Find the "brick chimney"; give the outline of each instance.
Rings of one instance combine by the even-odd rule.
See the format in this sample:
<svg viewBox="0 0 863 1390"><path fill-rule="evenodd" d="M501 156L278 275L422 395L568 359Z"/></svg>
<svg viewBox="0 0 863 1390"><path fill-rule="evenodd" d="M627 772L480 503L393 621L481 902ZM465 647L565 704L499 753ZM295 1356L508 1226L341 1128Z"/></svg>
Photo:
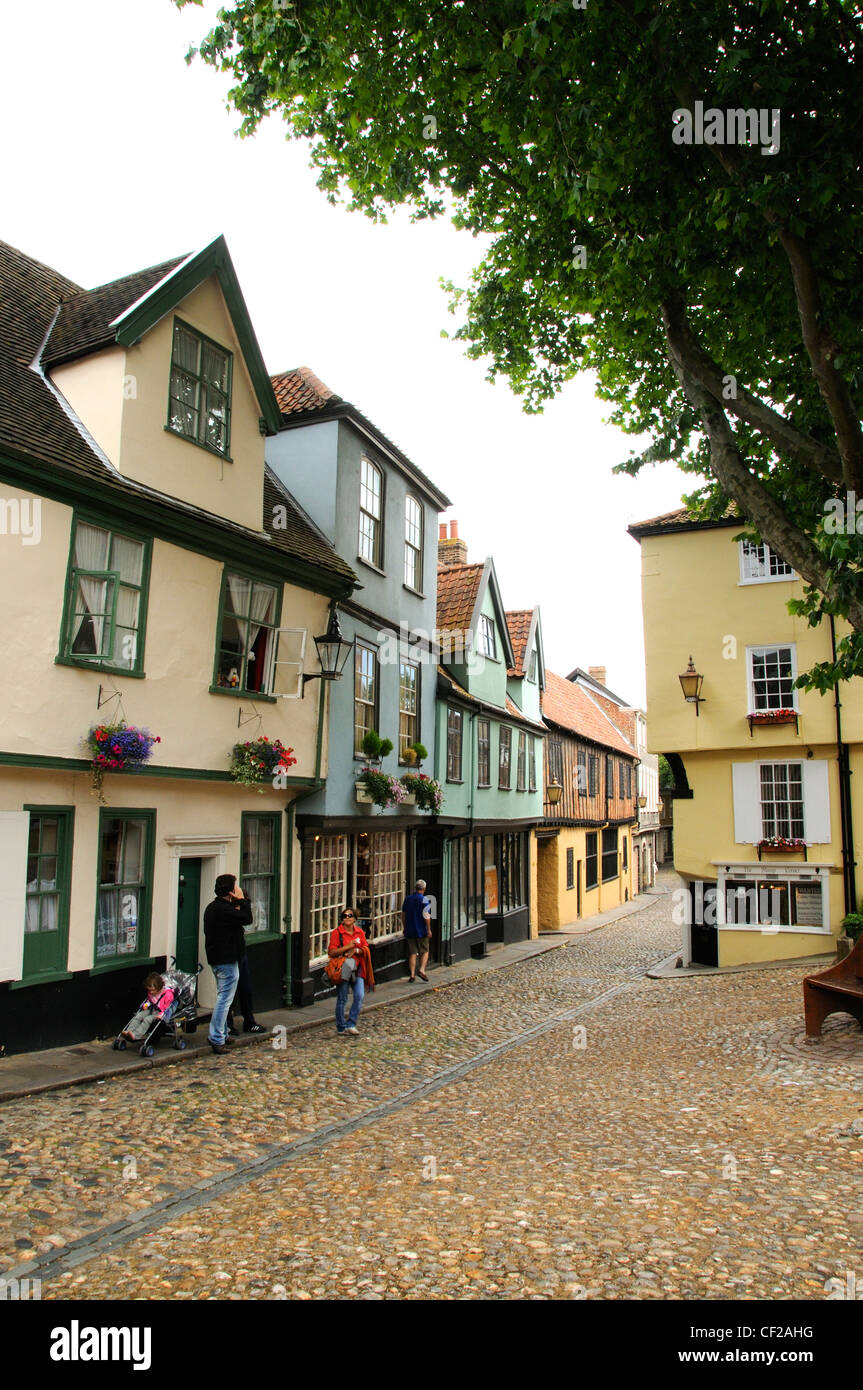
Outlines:
<svg viewBox="0 0 863 1390"><path fill-rule="evenodd" d="M599 684L605 687L607 683L607 670L605 666L588 666L588 675Z"/></svg>
<svg viewBox="0 0 863 1390"><path fill-rule="evenodd" d="M445 522L439 524L438 563L438 568L446 568L467 563L467 549L466 542L458 537L458 521L449 521L449 536L447 536L447 527Z"/></svg>

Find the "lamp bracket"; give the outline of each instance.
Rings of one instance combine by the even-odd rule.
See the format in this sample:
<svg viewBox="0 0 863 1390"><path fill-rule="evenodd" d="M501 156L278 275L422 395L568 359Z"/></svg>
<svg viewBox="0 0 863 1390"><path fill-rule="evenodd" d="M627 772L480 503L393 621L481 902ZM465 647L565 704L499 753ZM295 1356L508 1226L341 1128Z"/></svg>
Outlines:
<svg viewBox="0 0 863 1390"><path fill-rule="evenodd" d="M239 728L251 722L256 719L260 725L262 721L262 715L253 709L247 713L247 717L244 719L244 709L240 707L238 713L238 720L237 727Z"/></svg>

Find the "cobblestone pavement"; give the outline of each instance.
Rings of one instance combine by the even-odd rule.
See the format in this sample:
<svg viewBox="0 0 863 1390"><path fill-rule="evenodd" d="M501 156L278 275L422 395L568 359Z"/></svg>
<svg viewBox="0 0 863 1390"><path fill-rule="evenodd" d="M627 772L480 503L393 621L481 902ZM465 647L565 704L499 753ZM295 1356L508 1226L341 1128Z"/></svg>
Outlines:
<svg viewBox="0 0 863 1390"><path fill-rule="evenodd" d="M802 1043L802 966L673 980L646 980L641 973L678 944L668 897L657 897L638 913L543 956L367 1015L358 1039L319 1029L188 1067L140 1074L9 1103L0 1110L0 1275L36 1262L43 1298L430 1298L821 1299L840 1286L863 1290L863 1031L843 1015L828 1022L821 1045ZM414 1089L414 1097L365 1123L361 1116ZM517 1039L480 1065L470 1059ZM246 1169L257 1162L273 1165L259 1177ZM94 1246L66 1247L93 1236ZM140 1216L143 1234L127 1229Z"/></svg>

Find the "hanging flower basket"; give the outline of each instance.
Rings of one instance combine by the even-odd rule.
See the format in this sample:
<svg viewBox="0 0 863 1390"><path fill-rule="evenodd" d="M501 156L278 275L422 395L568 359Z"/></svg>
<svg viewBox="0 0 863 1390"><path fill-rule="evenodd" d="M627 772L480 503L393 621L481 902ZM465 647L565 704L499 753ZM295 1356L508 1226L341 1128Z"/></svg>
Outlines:
<svg viewBox="0 0 863 1390"><path fill-rule="evenodd" d="M403 776L401 780L403 786L414 799L419 809L436 814L440 811L443 801L443 790L439 782L421 773L417 774L408 773Z"/></svg>
<svg viewBox="0 0 863 1390"><path fill-rule="evenodd" d="M125 721L110 725L105 724L93 726L87 735L86 744L90 754L92 770L93 788L101 804L105 804L103 781L106 772L118 772L145 765L150 759L153 746L161 741L159 736L154 736L147 730L128 725Z"/></svg>
<svg viewBox="0 0 863 1390"><path fill-rule="evenodd" d="M384 811L387 807L404 804L408 794L401 781L375 768L366 767L361 772L356 785L357 798L358 802L374 804Z"/></svg>
<svg viewBox="0 0 863 1390"><path fill-rule="evenodd" d="M291 748L287 748L279 741L264 736L255 740L234 745L231 758L230 774L234 782L253 789L263 794L267 785L272 785L275 777L286 773L297 761Z"/></svg>

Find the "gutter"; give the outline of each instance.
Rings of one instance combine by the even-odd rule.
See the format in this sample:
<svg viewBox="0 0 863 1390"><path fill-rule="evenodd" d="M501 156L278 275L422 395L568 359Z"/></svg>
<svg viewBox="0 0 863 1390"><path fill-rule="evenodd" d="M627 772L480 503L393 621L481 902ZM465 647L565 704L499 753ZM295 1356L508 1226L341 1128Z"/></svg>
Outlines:
<svg viewBox="0 0 863 1390"><path fill-rule="evenodd" d="M857 906L852 815L850 756L848 745L842 740L841 707L838 682L834 687L834 698L839 785L841 843L844 901L846 915L856 911ZM835 625L833 615L829 614L832 656L835 665L837 657Z"/></svg>

